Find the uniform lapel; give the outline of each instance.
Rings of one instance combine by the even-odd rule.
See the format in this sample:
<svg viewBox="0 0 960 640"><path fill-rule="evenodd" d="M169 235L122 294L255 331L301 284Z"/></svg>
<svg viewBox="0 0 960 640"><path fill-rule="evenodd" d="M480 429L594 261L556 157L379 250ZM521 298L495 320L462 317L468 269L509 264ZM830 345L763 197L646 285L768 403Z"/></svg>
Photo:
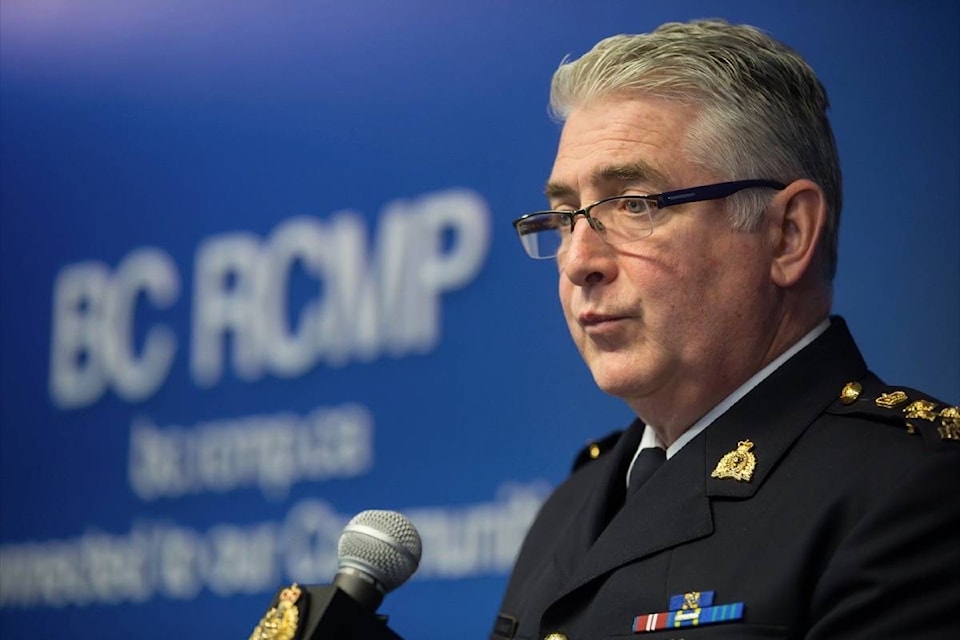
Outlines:
<svg viewBox="0 0 960 640"><path fill-rule="evenodd" d="M698 437L662 466L627 502L603 531L564 584L558 599L600 576L624 564L685 542L709 535L714 529L702 471L705 466L703 440Z"/></svg>
<svg viewBox="0 0 960 640"><path fill-rule="evenodd" d="M637 492L595 540L580 539L559 549L554 563L567 569L557 600L618 567L666 549L710 535L713 529L710 501L711 497L748 498L757 491L771 470L808 425L833 401L844 383L865 376L866 367L841 318L833 318L831 326L825 333L776 371L668 461ZM739 441L751 440L757 463L750 481L711 477L711 473L722 456L736 449ZM603 496L592 495L583 515L594 515ZM606 487L620 468L611 463L605 470Z"/></svg>
<svg viewBox="0 0 960 640"><path fill-rule="evenodd" d="M560 574L561 581L565 582L578 568L581 560L603 533L610 518L619 508L625 493L625 477L627 466L641 439L644 428L644 424L637 419L624 433L610 452L580 472L588 476L584 478L582 484L587 490L580 504L572 507L576 513L576 525L565 531L553 559L553 564Z"/></svg>

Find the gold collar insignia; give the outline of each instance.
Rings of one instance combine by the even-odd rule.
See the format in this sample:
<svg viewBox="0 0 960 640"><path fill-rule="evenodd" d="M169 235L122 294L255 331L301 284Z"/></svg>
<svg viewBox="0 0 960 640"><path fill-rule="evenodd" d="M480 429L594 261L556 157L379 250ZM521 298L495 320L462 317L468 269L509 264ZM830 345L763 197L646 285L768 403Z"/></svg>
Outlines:
<svg viewBox="0 0 960 640"><path fill-rule="evenodd" d="M738 481L750 481L756 465L756 457L751 451L754 445L750 440L743 440L738 443L737 449L726 454L722 457L711 474L715 478L732 478Z"/></svg>

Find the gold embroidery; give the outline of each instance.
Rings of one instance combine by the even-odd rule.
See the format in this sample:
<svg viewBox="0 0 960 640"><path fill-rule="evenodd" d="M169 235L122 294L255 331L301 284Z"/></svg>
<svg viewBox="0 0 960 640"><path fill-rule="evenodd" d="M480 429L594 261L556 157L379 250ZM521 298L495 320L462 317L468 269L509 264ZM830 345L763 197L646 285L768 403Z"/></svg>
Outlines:
<svg viewBox="0 0 960 640"><path fill-rule="evenodd" d="M900 390L890 393L881 393L879 397L875 400L876 405L885 408L892 408L907 401L908 398L905 392Z"/></svg>
<svg viewBox="0 0 960 640"><path fill-rule="evenodd" d="M271 607L264 615L250 636L249 640L293 640L297 632L299 621L299 612L296 603L302 592L298 585L295 583L289 587L282 590L279 597L279 601L276 607Z"/></svg>
<svg viewBox="0 0 960 640"><path fill-rule="evenodd" d="M907 419L913 419L920 418L931 422L935 420L937 415L934 410L937 405L931 401L921 399L913 402L905 407L903 411Z"/></svg>
<svg viewBox="0 0 960 640"><path fill-rule="evenodd" d="M940 413L941 426L937 429L942 439L956 440L960 440L960 407L956 406L945 407Z"/></svg>

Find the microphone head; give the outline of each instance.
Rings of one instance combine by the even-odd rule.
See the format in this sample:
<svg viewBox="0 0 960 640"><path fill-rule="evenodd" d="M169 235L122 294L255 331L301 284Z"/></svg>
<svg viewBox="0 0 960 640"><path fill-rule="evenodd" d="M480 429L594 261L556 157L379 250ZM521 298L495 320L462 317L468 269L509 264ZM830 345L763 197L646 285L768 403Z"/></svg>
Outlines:
<svg viewBox="0 0 960 640"><path fill-rule="evenodd" d="M340 571L360 571L375 579L378 588L384 593L392 591L411 577L418 567L422 551L420 535L410 520L398 512L383 510L366 510L353 517L344 528L338 543L338 554Z"/></svg>

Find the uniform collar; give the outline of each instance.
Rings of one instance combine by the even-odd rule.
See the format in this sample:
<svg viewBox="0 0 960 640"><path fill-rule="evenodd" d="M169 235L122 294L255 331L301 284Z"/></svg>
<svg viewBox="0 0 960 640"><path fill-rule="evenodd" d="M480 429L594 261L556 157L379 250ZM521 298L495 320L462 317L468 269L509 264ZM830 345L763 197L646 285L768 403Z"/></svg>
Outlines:
<svg viewBox="0 0 960 640"><path fill-rule="evenodd" d="M774 372L826 331L830 326L830 319L826 318L813 329L758 372L703 416L686 431L670 446L666 447L649 424L645 428L635 459L641 449L649 447L657 447L666 448L666 458L670 459L688 443Z"/></svg>

